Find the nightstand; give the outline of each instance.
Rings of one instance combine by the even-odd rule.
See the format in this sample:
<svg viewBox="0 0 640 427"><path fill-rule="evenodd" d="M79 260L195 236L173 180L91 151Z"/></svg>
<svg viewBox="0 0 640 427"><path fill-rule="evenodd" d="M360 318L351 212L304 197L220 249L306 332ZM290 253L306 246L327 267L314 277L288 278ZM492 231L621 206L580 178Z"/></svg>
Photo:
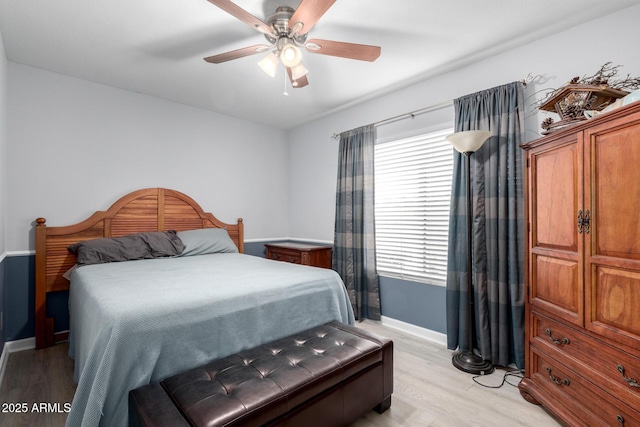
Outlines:
<svg viewBox="0 0 640 427"><path fill-rule="evenodd" d="M331 268L331 260L332 246L328 245L321 245L307 244L292 242L283 242L279 243L265 244L266 252L266 258L276 260L305 265L327 268Z"/></svg>

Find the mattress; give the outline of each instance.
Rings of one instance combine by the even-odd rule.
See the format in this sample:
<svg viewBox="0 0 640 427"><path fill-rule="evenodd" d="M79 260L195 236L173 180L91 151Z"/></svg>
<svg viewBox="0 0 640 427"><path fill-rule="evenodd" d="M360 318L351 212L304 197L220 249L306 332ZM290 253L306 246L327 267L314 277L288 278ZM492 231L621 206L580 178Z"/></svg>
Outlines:
<svg viewBox="0 0 640 427"><path fill-rule="evenodd" d="M219 253L186 257L153 259L83 266L73 272L70 288L70 355L75 361L74 378L78 385L67 421L67 426L127 426L127 397L129 390L200 365L206 362L332 321L354 324L354 317L343 282L335 271L274 261L238 253Z"/></svg>

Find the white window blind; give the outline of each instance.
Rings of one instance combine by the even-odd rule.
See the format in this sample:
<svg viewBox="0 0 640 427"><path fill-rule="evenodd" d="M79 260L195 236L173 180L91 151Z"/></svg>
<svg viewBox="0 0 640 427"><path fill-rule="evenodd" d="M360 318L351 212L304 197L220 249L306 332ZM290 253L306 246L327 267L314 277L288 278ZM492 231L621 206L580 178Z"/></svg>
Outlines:
<svg viewBox="0 0 640 427"><path fill-rule="evenodd" d="M446 281L448 227L453 158L451 144L444 140L445 136L452 133L452 128L415 137L377 144L375 148L375 212L377 268L378 274L437 285L445 285Z"/></svg>

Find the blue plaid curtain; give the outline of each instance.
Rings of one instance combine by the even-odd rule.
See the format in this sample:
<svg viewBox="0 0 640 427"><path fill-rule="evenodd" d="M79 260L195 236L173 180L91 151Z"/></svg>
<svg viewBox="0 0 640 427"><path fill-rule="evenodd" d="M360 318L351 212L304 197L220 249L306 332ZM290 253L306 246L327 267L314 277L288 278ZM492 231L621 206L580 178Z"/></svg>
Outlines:
<svg viewBox="0 0 640 427"><path fill-rule="evenodd" d="M475 303L476 349L482 357L495 365L504 366L514 362L519 369L524 369L524 336L523 192L522 151L518 145L524 141L523 85L519 81L455 99L455 131L476 130L490 130L493 134L478 151L471 156L471 170L473 210L472 227L473 244L472 253L472 273ZM447 337L449 349L468 350L468 338L465 258L467 254L465 172L463 155L453 150L454 160L449 237L447 289Z"/></svg>
<svg viewBox="0 0 640 427"><path fill-rule="evenodd" d="M340 134L338 170L337 182L334 245L332 260L333 267L343 279L353 308L355 318L361 320L365 318L380 320L380 303L378 277L376 267L374 225L374 153L375 129L372 124Z"/></svg>

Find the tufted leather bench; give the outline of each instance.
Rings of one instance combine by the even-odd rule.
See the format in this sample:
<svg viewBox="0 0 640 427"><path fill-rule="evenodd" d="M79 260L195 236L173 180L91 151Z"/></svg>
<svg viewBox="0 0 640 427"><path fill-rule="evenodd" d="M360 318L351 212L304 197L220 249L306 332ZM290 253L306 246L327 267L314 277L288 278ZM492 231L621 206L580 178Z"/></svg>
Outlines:
<svg viewBox="0 0 640 427"><path fill-rule="evenodd" d="M130 426L311 426L342 426L350 424L373 408L381 413L390 407L393 388L393 341L358 328L335 322L331 322L285 338L211 362L205 365L131 391L129 395L129 419Z"/></svg>

